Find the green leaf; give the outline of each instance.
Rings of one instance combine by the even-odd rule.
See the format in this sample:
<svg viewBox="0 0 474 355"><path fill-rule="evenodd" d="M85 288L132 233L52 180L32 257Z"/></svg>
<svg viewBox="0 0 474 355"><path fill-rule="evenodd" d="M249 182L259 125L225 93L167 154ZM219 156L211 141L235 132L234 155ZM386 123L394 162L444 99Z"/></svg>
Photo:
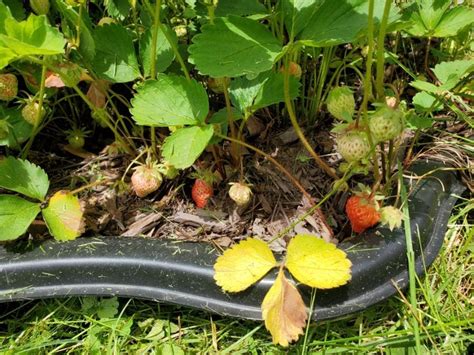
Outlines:
<svg viewBox="0 0 474 355"><path fill-rule="evenodd" d="M451 81L455 86L461 79L461 78L470 73L474 72L474 60L473 59L469 60L459 60L448 62L444 62L437 64L433 70L434 73L443 85Z"/></svg>
<svg viewBox="0 0 474 355"><path fill-rule="evenodd" d="M409 84L419 90L426 91L430 93L432 93L441 94L443 90L437 86L431 83L420 80L416 80L412 82Z"/></svg>
<svg viewBox="0 0 474 355"><path fill-rule="evenodd" d="M450 8L451 4L451 0L419 0L405 9L405 18L410 20L411 26L405 29L410 35L421 37L448 37L456 35L465 28L474 22L474 10L467 7L458 5L454 7Z"/></svg>
<svg viewBox="0 0 474 355"><path fill-rule="evenodd" d="M219 133L225 136L227 136L228 129L228 125L227 108L224 107L212 115L208 122L214 126L214 131ZM232 111L232 117L234 122L243 119L242 113L234 107L231 107ZM209 145L217 144L222 141L223 138L214 135L209 143Z"/></svg>
<svg viewBox="0 0 474 355"><path fill-rule="evenodd" d="M172 40L177 47L177 40L176 33L168 28L167 26L162 25L158 32L156 47L156 68L157 72L164 72L174 60L175 56L171 45L164 34L163 30L167 32L169 36L174 39ZM142 62L145 75L149 76L151 72L152 29L148 29L143 35L140 40L140 57Z"/></svg>
<svg viewBox="0 0 474 355"><path fill-rule="evenodd" d="M284 78L283 73L271 73L259 91L253 103L252 110L256 110L265 107L284 101ZM294 76L290 76L289 81L289 85L290 97L294 99L298 96L300 83Z"/></svg>
<svg viewBox="0 0 474 355"><path fill-rule="evenodd" d="M368 21L368 0L357 0L331 1L327 0L322 4L308 21L306 26L298 37L304 44L318 47L331 46L354 41L362 32L366 30ZM384 1L375 1L374 12L374 18L382 18ZM389 17L389 24L399 18L395 8L393 8Z"/></svg>
<svg viewBox="0 0 474 355"><path fill-rule="evenodd" d="M25 10L24 8L21 0L3 0L3 3L7 6L8 6L10 10L13 17L19 21L21 21L25 19L26 15ZM1 9L0 11L0 18L1 16Z"/></svg>
<svg viewBox="0 0 474 355"><path fill-rule="evenodd" d="M144 85L140 86L135 96L132 100L132 105L131 112L135 121L140 125L155 126L193 125L203 123L208 113L209 107L207 94L202 85L193 79L189 80L183 77L179 76L160 74L156 80L144 82Z"/></svg>
<svg viewBox="0 0 474 355"><path fill-rule="evenodd" d="M132 81L139 77L140 73L134 47L132 35L122 26L114 24L97 27L94 32L94 38L96 46L96 54L93 61L93 65L96 72L100 77L116 83L123 83Z"/></svg>
<svg viewBox="0 0 474 355"><path fill-rule="evenodd" d="M419 129L424 129L431 128L433 122L430 118L422 117L412 112L408 114L407 113L406 120L407 128L414 130Z"/></svg>
<svg viewBox="0 0 474 355"><path fill-rule="evenodd" d="M28 228L40 211L40 205L23 199L17 196L11 195L0 195L0 241L13 240L24 234Z"/></svg>
<svg viewBox="0 0 474 355"><path fill-rule="evenodd" d="M196 35L193 39L193 44L188 48L191 55L190 60L202 74L214 77L235 77L243 75L250 75L254 76L261 72L271 69L282 49L281 44L266 27L254 20L233 16L226 18L216 18L213 23L203 26L201 34Z"/></svg>
<svg viewBox="0 0 474 355"><path fill-rule="evenodd" d="M43 201L47 193L49 186L49 182L48 177L44 170L26 160L16 159L10 156L0 161L0 187L23 194L29 197Z"/></svg>
<svg viewBox="0 0 474 355"><path fill-rule="evenodd" d="M51 234L56 240L65 241L75 239L82 234L84 228L83 221L83 213L80 204L79 199L75 196L66 191L57 191L51 198L48 203L48 206L42 210L43 217Z"/></svg>
<svg viewBox="0 0 474 355"><path fill-rule="evenodd" d="M0 48L0 69L2 69L5 67L17 57L15 53L9 49L5 48Z"/></svg>
<svg viewBox="0 0 474 355"><path fill-rule="evenodd" d="M244 77L235 78L231 83L229 90L231 99L234 106L238 108L242 113L249 112L253 112L261 108L284 101L283 73L267 72L265 73L261 73L257 78L250 80ZM299 84L298 80L294 77L290 76L290 97L295 98L298 96Z"/></svg>
<svg viewBox="0 0 474 355"><path fill-rule="evenodd" d="M113 18L120 20L124 20L128 15L131 9L130 5L129 0L105 0L104 3L106 9L108 14Z"/></svg>
<svg viewBox="0 0 474 355"><path fill-rule="evenodd" d="M113 297L111 298L105 298L101 299L98 305L97 314L101 319L109 318L113 318L118 312L119 303L117 297Z"/></svg>
<svg viewBox="0 0 474 355"><path fill-rule="evenodd" d="M212 125L207 125L202 127L192 126L178 129L166 138L162 146L162 154L165 160L178 169L184 169L190 167L202 153L211 139L214 131Z"/></svg>
<svg viewBox="0 0 474 355"><path fill-rule="evenodd" d="M412 101L417 111L426 111L431 112L438 111L442 109L443 109L443 104L434 96L426 92L423 91L418 93L414 96Z"/></svg>
<svg viewBox="0 0 474 355"><path fill-rule="evenodd" d="M290 38L293 38L299 34L308 24L310 19L322 4L325 0L282 0L281 3L282 9L284 16L285 26L287 30L290 34Z"/></svg>
<svg viewBox="0 0 474 355"><path fill-rule="evenodd" d="M17 56L38 55L49 55L60 54L64 52L65 40L57 28L50 26L45 16L40 16L30 15L26 21L19 22L12 18L6 18L4 22L4 30L0 30L0 47L7 48Z"/></svg>
<svg viewBox="0 0 474 355"><path fill-rule="evenodd" d="M7 146L11 148L18 148L20 143L22 143L28 139L31 135L32 131L32 126L22 117L21 113L21 109L18 107L8 108L4 109L0 106L0 120L5 119L9 127L8 130L8 135L5 139L0 139L0 146Z"/></svg>
<svg viewBox="0 0 474 355"><path fill-rule="evenodd" d="M9 8L9 7L4 4L0 1L0 34L5 33L5 21L10 18L10 19L13 17Z"/></svg>
<svg viewBox="0 0 474 355"><path fill-rule="evenodd" d="M94 40L92 33L92 23L90 19L87 11L83 11L81 18L75 8L67 5L64 1L60 0L55 0L55 4L57 9L60 13L62 17L66 20L70 30L76 32L78 23L80 30L80 40L79 51L84 57L87 61L91 62L95 55L95 48L96 48Z"/></svg>
<svg viewBox="0 0 474 355"><path fill-rule="evenodd" d="M258 0L241 0L237 1L233 0L219 0L214 14L218 17L224 17L229 15L244 16L258 14L266 14L267 10L264 5L258 2Z"/></svg>

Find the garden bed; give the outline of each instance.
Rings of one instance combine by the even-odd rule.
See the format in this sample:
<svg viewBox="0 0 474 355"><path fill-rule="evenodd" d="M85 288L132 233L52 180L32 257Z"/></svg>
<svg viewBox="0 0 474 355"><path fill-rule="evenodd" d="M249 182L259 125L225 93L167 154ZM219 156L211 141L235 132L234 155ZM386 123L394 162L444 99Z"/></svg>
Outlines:
<svg viewBox="0 0 474 355"><path fill-rule="evenodd" d="M260 303L275 277L276 272L269 275L245 292L234 295L224 294L215 283L213 277L213 265L220 252L210 244L159 240L137 237L106 237L83 238L67 243L60 243L48 240L20 251L4 246L0 250L0 298L2 302L28 299L80 295L114 295L141 298L195 307L221 314L252 319L261 319ZM385 228L375 228L358 237L343 241L340 245L353 263L351 283L333 290L319 291L313 315L315 319L331 318L362 310L389 297L407 286L408 280L405 235L402 228L391 232ZM434 260L443 242L448 218L457 198L465 189L453 172L445 170L441 164L429 162L418 162L411 170L412 178L407 180L413 190L410 196L410 221L416 260L416 272L420 276ZM305 299L309 298L309 290L302 286Z"/></svg>

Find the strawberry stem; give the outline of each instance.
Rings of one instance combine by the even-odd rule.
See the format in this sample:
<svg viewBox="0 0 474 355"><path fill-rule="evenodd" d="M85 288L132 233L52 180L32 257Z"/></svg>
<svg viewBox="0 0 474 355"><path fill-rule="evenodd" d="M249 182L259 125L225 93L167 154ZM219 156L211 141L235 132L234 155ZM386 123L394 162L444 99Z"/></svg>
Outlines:
<svg viewBox="0 0 474 355"><path fill-rule="evenodd" d="M276 160L272 157L258 148L247 143L233 138L228 137L218 133L215 134L222 139L225 139L250 149L263 156L277 167L281 172L285 174L298 190L300 190L305 197L310 201L313 201L313 199L309 193L306 190L292 174Z"/></svg>
<svg viewBox="0 0 474 355"><path fill-rule="evenodd" d="M298 123L293 107L290 95L289 82L289 75L290 77L289 68L289 56L286 56L285 64L284 77L284 93L285 105L292 124L301 142L306 149L314 159L318 166L330 176L334 179L338 179L339 178L332 168L327 165L313 149L310 144L307 140L301 128Z"/></svg>

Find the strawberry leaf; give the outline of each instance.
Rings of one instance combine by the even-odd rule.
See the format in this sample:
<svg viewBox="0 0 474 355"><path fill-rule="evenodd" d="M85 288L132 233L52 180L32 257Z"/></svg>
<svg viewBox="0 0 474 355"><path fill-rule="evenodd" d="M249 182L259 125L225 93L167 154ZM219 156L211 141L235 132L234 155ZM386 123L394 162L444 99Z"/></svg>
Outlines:
<svg viewBox="0 0 474 355"><path fill-rule="evenodd" d="M0 195L0 241L13 240L24 234L29 226L38 214L40 211L40 205L23 199L17 196L11 195Z"/></svg>
<svg viewBox="0 0 474 355"><path fill-rule="evenodd" d="M193 79L189 80L183 77L179 76L160 74L157 79L148 81L138 89L137 93L132 100L132 105L131 112L135 121L140 125L163 127L181 125L195 125L204 122L209 110L209 106L207 94L202 85Z"/></svg>
<svg viewBox="0 0 474 355"><path fill-rule="evenodd" d="M265 321L265 325L272 335L273 343L286 347L289 343L298 339L299 335L303 334L303 329L306 323L307 316L306 307L302 298L295 286L288 281L284 274L283 270L280 270L275 282L267 293L262 303L262 317Z"/></svg>
<svg viewBox="0 0 474 355"><path fill-rule="evenodd" d="M202 74L214 77L235 77L243 75L254 76L261 72L271 69L282 49L281 44L265 26L251 19L234 16L230 16L226 18L216 18L213 24L203 25L202 32L193 38L193 43L189 48L190 56L190 62L194 63Z"/></svg>
<svg viewBox="0 0 474 355"><path fill-rule="evenodd" d="M83 221L83 213L81 209L80 203L77 197L65 191L58 191L50 198L48 205L42 212L44 218L50 232L56 240L64 241L76 239L82 233L84 228Z"/></svg>
<svg viewBox="0 0 474 355"><path fill-rule="evenodd" d="M19 144L27 140L30 136L32 132L33 127L23 118L21 114L21 109L18 107L6 108L0 107L0 120L4 119L8 126L8 136L0 140L0 146L7 146L11 148L18 148ZM1 51L0 54L1 57Z"/></svg>
<svg viewBox="0 0 474 355"><path fill-rule="evenodd" d="M49 182L47 174L39 167L25 160L16 159L12 157L8 157L0 161L0 187L23 194L29 197L43 201L49 188Z"/></svg>
<svg viewBox="0 0 474 355"><path fill-rule="evenodd" d="M344 251L337 249L335 245L327 242L317 237L310 235L298 235L291 239L287 249L287 257L286 266L293 276L299 281L309 286L322 289L334 288L345 284L351 279L351 263Z"/></svg>
<svg viewBox="0 0 474 355"><path fill-rule="evenodd" d="M132 81L140 76L139 68L132 37L130 33L123 27L115 24L111 24L97 27L94 32L94 38L96 46L96 54L93 61L93 65L95 70L100 77L116 83L122 83Z"/></svg>
<svg viewBox="0 0 474 355"><path fill-rule="evenodd" d="M213 136L214 130L212 125L206 125L201 127L195 126L182 128L178 129L166 138L162 146L162 154L165 160L176 168L179 169L184 169L190 167L201 154L204 150Z"/></svg>
<svg viewBox="0 0 474 355"><path fill-rule="evenodd" d="M271 269L277 265L275 258L266 243L257 239L249 238L226 250L217 260L214 266L215 273L214 278L217 284L226 291L231 292L239 292L245 290L264 276Z"/></svg>
<svg viewBox="0 0 474 355"><path fill-rule="evenodd" d="M171 30L166 26L162 25L158 31L158 35L156 45L156 68L157 72L163 72L167 69L174 59L175 56L172 47L163 31L166 31L169 37L173 39L174 44L177 46L177 38L175 32ZM152 32L151 29L148 29L142 36L140 40L140 57L143 64L143 70L146 75L150 75L151 69Z"/></svg>
<svg viewBox="0 0 474 355"><path fill-rule="evenodd" d="M48 24L47 18L43 16L30 15L27 20L19 22L12 17L8 17L0 25L0 47L7 48L16 55L15 59L22 56L35 55L51 55L63 53L65 42L63 35L55 28Z"/></svg>

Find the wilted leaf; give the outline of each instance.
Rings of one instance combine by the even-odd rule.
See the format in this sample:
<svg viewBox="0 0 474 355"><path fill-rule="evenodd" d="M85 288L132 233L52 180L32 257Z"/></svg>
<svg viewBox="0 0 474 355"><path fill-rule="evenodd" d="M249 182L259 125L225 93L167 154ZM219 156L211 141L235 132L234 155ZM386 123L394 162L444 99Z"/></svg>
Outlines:
<svg viewBox="0 0 474 355"><path fill-rule="evenodd" d="M83 213L80 204L79 199L75 196L66 191L58 191L50 199L47 207L42 212L46 223L50 232L56 240L66 241L67 240L72 240L81 235L84 229L83 218Z"/></svg>
<svg viewBox="0 0 474 355"><path fill-rule="evenodd" d="M34 203L23 199L14 195L0 195L0 241L13 240L24 234L37 215L40 211L40 207L39 203Z"/></svg>
<svg viewBox="0 0 474 355"><path fill-rule="evenodd" d="M299 281L314 288L325 289L337 287L345 284L351 279L351 262L347 257L345 252L339 249L333 244L311 235L297 235L288 243L286 266L294 277Z"/></svg>
<svg viewBox="0 0 474 355"><path fill-rule="evenodd" d="M299 335L303 334L303 329L306 323L307 317L306 307L302 298L296 287L287 280L282 269L280 269L279 273L274 283L266 295L262 303L262 316L265 322L266 327L272 335L273 342L282 346L288 346L290 342L298 340Z"/></svg>
<svg viewBox="0 0 474 355"><path fill-rule="evenodd" d="M106 104L106 93L108 85L108 82L104 80L96 80L98 81L93 81L90 85L86 95L91 102L98 108L104 108Z"/></svg>
<svg viewBox="0 0 474 355"><path fill-rule="evenodd" d="M261 240L250 238L243 241L231 248L226 250L217 260L214 266L215 273L214 278L217 284L226 291L231 292L236 292L243 291L261 278L272 268L277 266L277 262L267 244Z"/></svg>
<svg viewBox="0 0 474 355"><path fill-rule="evenodd" d="M0 187L23 194L34 199L43 200L49 188L49 182L48 177L44 170L26 160L16 159L10 156L0 161Z"/></svg>

